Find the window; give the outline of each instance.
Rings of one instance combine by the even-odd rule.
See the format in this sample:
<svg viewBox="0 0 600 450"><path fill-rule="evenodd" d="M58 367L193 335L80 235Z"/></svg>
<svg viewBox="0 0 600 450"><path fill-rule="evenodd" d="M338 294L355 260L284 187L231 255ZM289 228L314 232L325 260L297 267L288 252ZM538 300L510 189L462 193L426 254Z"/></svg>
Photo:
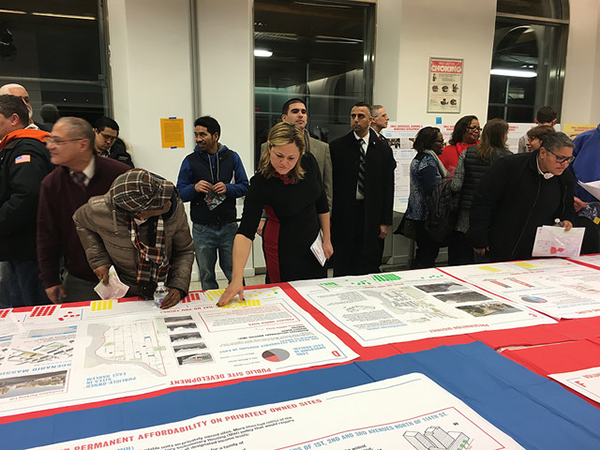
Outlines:
<svg viewBox="0 0 600 450"><path fill-rule="evenodd" d="M533 122L536 112L541 106L550 105L560 114L562 98L568 29L568 0L543 1L539 0L498 0L493 56L492 61L488 115L489 119L499 117L511 122Z"/></svg>
<svg viewBox="0 0 600 450"><path fill-rule="evenodd" d="M372 72L374 24L374 5L323 1L300 2L276 0L257 0L254 5L255 67L255 115L256 157L259 158L260 144L265 141L270 128L281 119L281 108L284 102L293 97L304 99L307 106L309 119L307 128L312 135L327 142L348 132L350 107L358 101L370 101L372 94Z"/></svg>
<svg viewBox="0 0 600 450"><path fill-rule="evenodd" d="M34 113L34 119L41 122L40 109L43 104L53 104L57 106L61 116L73 115L84 118L92 122L101 115L109 113L106 53L102 33L104 16L101 2L97 0L63 0L59 2L36 0L26 2L9 0L3 2L0 13L0 85L13 82L23 85L29 92Z"/></svg>

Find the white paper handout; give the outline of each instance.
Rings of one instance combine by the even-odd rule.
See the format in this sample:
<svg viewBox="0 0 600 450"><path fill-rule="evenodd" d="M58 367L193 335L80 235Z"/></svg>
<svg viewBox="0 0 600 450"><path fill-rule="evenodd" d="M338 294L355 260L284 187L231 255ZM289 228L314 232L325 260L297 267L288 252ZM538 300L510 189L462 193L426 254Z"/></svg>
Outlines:
<svg viewBox="0 0 600 450"><path fill-rule="evenodd" d="M322 231L320 231L310 248L313 253L321 265L322 266L324 266L326 261L327 260L323 250Z"/></svg>
<svg viewBox="0 0 600 450"><path fill-rule="evenodd" d="M302 309L279 287L245 290L245 302L235 301L223 308L214 307L223 291L194 292L173 308L164 311L156 308L151 301L131 301L101 300L90 302L89 306L41 305L22 315L23 333L15 334L2 343L0 365L0 417L98 401L104 401L177 387L198 385L284 372L304 368L349 361L358 356Z"/></svg>
<svg viewBox="0 0 600 450"><path fill-rule="evenodd" d="M544 226L538 227L532 253L532 257L575 257L579 256L584 235L585 228L573 228L569 231L565 231L564 228L555 226Z"/></svg>
<svg viewBox="0 0 600 450"><path fill-rule="evenodd" d="M479 287L558 319L564 319L600 316L600 278L598 270L560 258L542 259L501 263L476 264L444 268L443 271Z"/></svg>
<svg viewBox="0 0 600 450"><path fill-rule="evenodd" d="M423 269L349 277L342 277L308 281L295 281L290 283L300 294L364 347L411 341L427 338L454 335L472 332L521 327L555 322L553 320L517 304L456 280L436 269Z"/></svg>
<svg viewBox="0 0 600 450"><path fill-rule="evenodd" d="M550 374L549 377L572 389L588 398L600 403L600 366L577 371L554 374Z"/></svg>
<svg viewBox="0 0 600 450"><path fill-rule="evenodd" d="M462 401L422 374L412 373L395 378L313 396L282 402L200 416L188 420L135 430L129 430L65 443L53 444L38 448L43 450L86 449L99 448L113 450L131 448L136 450L155 449L191 450L196 449L234 449L287 450L325 448L329 450L369 449L392 450L439 449L496 449L513 450L522 448L514 439L493 425Z"/></svg>
<svg viewBox="0 0 600 450"><path fill-rule="evenodd" d="M128 286L121 282L115 268L112 264L109 269L109 284L103 284L102 279L94 289L102 299L116 299L121 298L125 296L129 288Z"/></svg>
<svg viewBox="0 0 600 450"><path fill-rule="evenodd" d="M579 181L578 182L579 185L592 195L598 200L600 200L600 180L596 181L586 183Z"/></svg>

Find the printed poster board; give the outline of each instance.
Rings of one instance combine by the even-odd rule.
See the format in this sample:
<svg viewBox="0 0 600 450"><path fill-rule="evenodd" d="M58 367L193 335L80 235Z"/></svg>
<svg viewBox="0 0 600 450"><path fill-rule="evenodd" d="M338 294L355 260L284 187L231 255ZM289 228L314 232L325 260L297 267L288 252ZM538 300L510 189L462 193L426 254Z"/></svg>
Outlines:
<svg viewBox="0 0 600 450"><path fill-rule="evenodd" d="M428 95L427 113L460 113L461 107L462 90L463 68L463 59L455 59L430 57L429 66Z"/></svg>

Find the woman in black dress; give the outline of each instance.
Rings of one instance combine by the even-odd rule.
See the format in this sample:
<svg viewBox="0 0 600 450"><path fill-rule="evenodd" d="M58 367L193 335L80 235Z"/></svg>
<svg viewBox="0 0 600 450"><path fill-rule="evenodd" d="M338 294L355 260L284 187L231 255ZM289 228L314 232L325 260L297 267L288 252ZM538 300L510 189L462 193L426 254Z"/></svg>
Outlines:
<svg viewBox="0 0 600 450"><path fill-rule="evenodd" d="M318 235L322 231L323 251L327 259L333 254L330 236L330 220L327 200L317 163L313 155L305 152L305 140L301 129L289 123L280 122L270 130L266 149L262 153L257 173L250 179L250 187L245 199L241 223L234 241L232 281L219 301L217 306L225 306L237 293L243 300L243 272L263 209L267 212L267 220L262 236L268 276L271 283L304 279L324 278L327 270L320 264L310 248Z"/></svg>

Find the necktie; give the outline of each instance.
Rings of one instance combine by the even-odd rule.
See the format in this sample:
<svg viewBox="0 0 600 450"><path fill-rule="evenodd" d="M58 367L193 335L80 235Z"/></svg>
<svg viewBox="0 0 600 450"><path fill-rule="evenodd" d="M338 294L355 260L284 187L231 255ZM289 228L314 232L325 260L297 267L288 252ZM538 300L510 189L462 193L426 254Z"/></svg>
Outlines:
<svg viewBox="0 0 600 450"><path fill-rule="evenodd" d="M75 183L83 189L87 188L86 187L85 180L86 182L87 176L82 172L72 172L72 177Z"/></svg>
<svg viewBox="0 0 600 450"><path fill-rule="evenodd" d="M357 189L360 194L364 195L365 166L365 143L363 139L358 139L359 151L359 165L358 170Z"/></svg>

